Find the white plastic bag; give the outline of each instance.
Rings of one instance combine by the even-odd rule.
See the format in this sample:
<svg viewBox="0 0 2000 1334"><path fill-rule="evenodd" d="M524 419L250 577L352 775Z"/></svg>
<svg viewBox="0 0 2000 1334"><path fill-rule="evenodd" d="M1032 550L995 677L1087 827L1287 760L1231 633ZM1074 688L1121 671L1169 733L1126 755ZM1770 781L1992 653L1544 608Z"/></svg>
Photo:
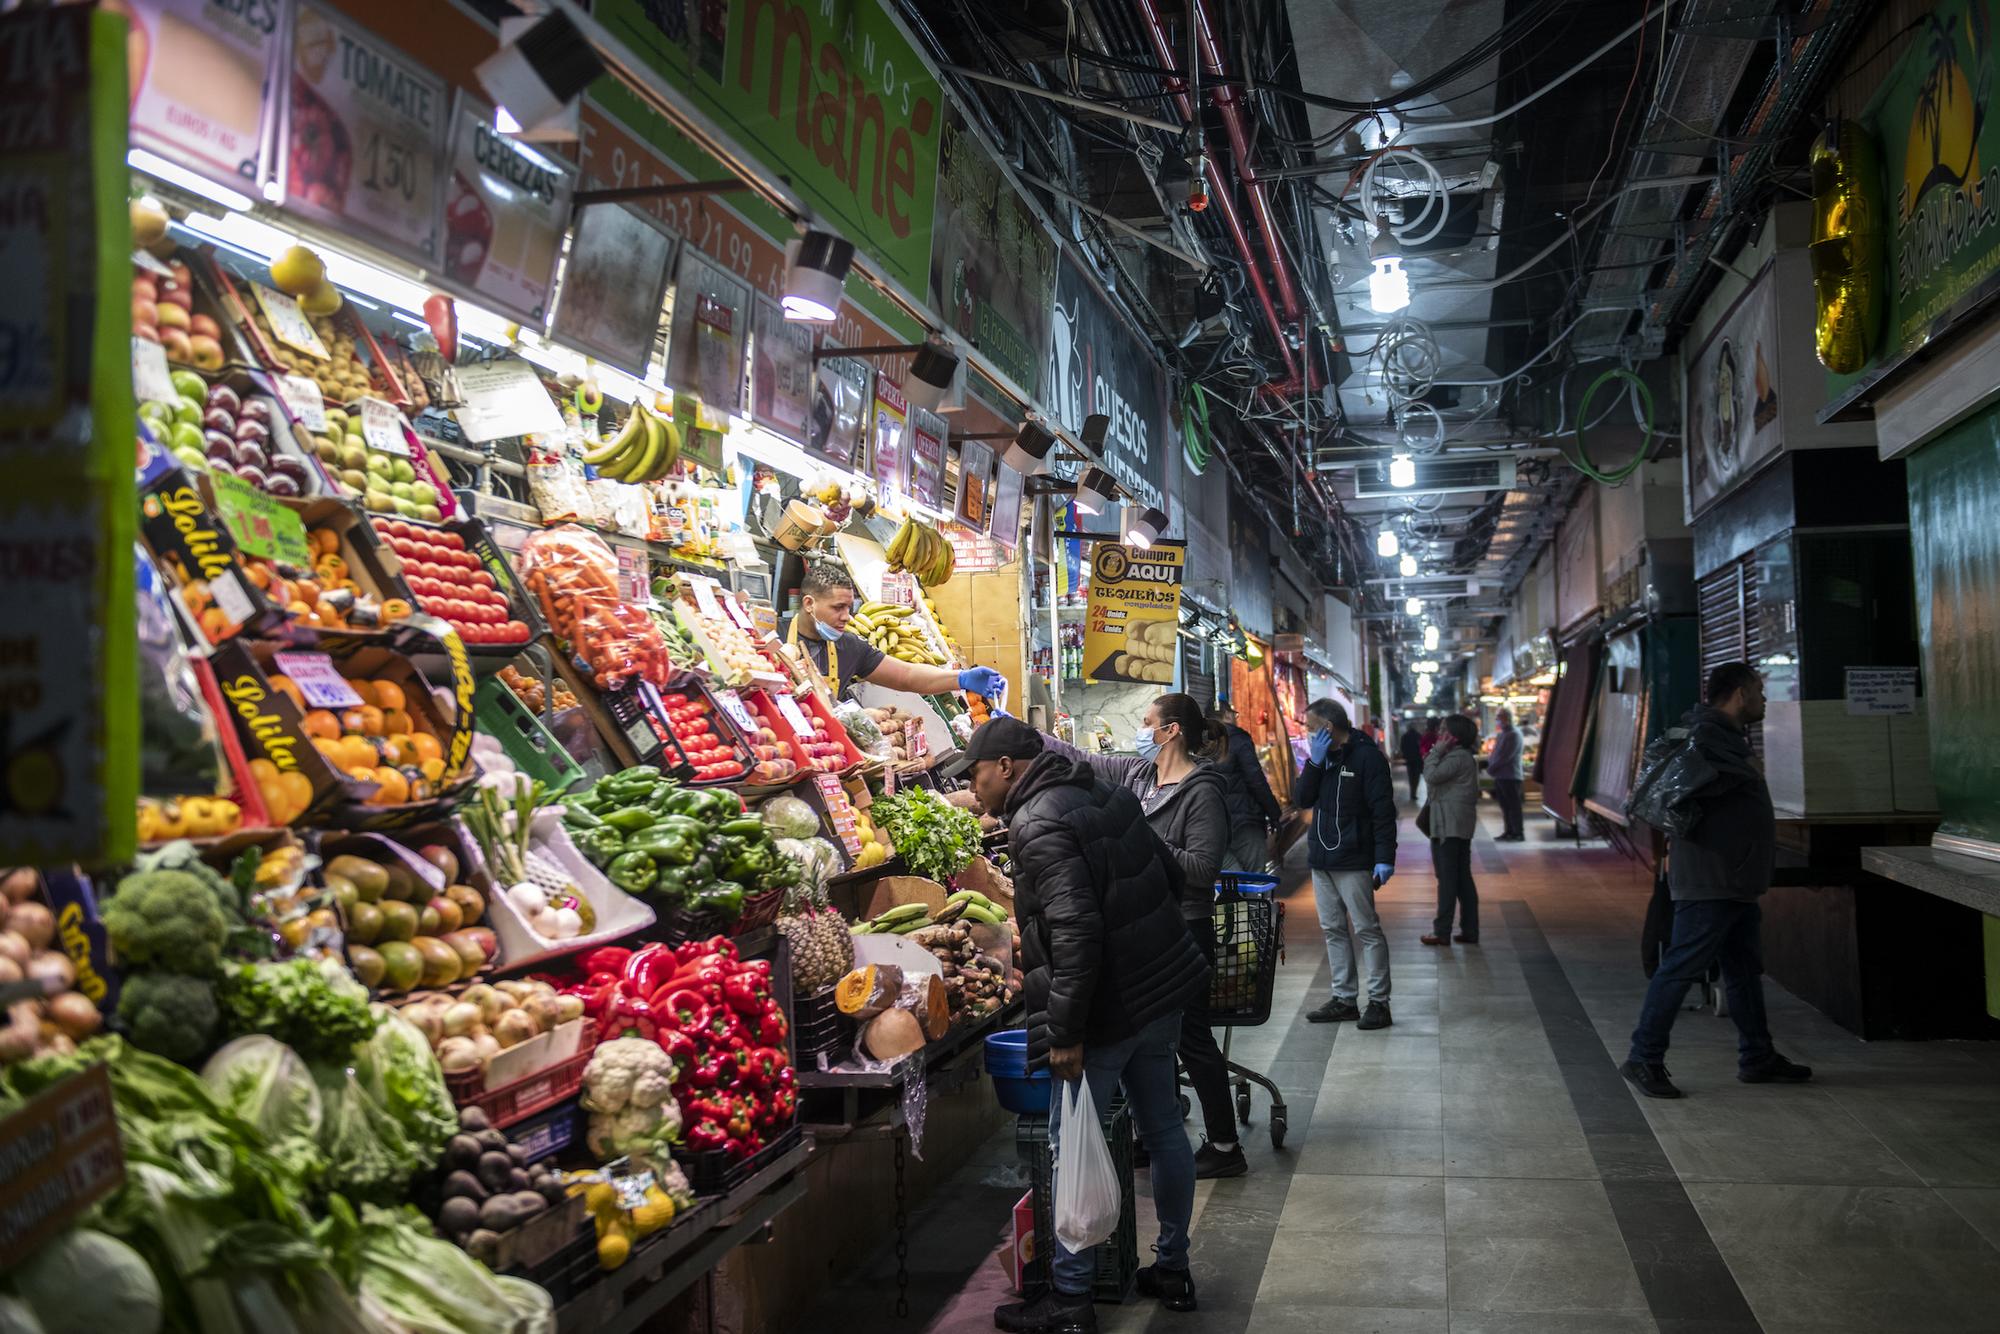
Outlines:
<svg viewBox="0 0 2000 1334"><path fill-rule="evenodd" d="M1111 1235L1120 1219L1121 1190L1087 1080L1078 1080L1073 1094L1069 1085L1064 1085L1053 1217L1057 1239L1073 1254L1080 1254Z"/></svg>

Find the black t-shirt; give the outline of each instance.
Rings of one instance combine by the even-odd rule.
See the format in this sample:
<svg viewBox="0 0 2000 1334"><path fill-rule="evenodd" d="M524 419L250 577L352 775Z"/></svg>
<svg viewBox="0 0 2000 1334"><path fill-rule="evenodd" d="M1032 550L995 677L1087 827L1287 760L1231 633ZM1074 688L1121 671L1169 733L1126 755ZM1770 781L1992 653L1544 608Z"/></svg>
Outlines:
<svg viewBox="0 0 2000 1334"><path fill-rule="evenodd" d="M812 619L801 613L794 620L797 641L817 669L830 680L835 695L843 695L849 682L857 678L865 679L879 667L886 655L859 636L850 631L843 631L834 645L840 679L834 679L829 669L828 642L820 638Z"/></svg>

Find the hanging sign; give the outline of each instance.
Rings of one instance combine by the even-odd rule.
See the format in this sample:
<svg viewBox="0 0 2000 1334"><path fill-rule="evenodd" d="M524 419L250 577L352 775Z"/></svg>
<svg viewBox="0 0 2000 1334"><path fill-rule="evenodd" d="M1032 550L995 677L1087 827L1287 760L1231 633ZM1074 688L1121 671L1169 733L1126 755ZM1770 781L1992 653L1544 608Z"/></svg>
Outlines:
<svg viewBox="0 0 2000 1334"><path fill-rule="evenodd" d="M1113 539L1093 543L1083 654L1084 680L1169 685L1174 681L1180 595L1185 558L1184 548L1167 546L1136 551Z"/></svg>
<svg viewBox="0 0 2000 1334"><path fill-rule="evenodd" d="M443 273L482 303L539 328L545 324L563 237L568 227L577 173L575 165L497 131L491 107L461 90L451 124L443 240Z"/></svg>
<svg viewBox="0 0 2000 1334"><path fill-rule="evenodd" d="M949 425L944 417L922 408L912 408L902 488L914 503L934 510L941 506Z"/></svg>
<svg viewBox="0 0 2000 1334"><path fill-rule="evenodd" d="M1054 419L1071 432L1080 431L1088 415L1108 415L1111 426L1101 449L1105 467L1119 483L1145 505L1165 509L1166 461L1178 438L1173 429L1166 374L1149 341L1139 336L1074 257L1066 257L1059 269L1043 396Z"/></svg>
<svg viewBox="0 0 2000 1334"><path fill-rule="evenodd" d="M209 475L218 517L229 530L239 548L250 554L302 569L312 567L312 553L301 516L265 491L233 475L216 470Z"/></svg>
<svg viewBox="0 0 2000 1334"><path fill-rule="evenodd" d="M555 434L564 430L564 422L533 364L516 357L502 357L483 363L456 368L462 404L452 413L466 439L475 443L529 434Z"/></svg>
<svg viewBox="0 0 2000 1334"><path fill-rule="evenodd" d="M126 0L121 7L131 27L127 45L130 70L130 147L151 151L207 178L252 195L261 169L269 116L277 110L277 98L264 95L267 86L275 87L274 69L281 47L278 35L283 6L273 0L227 3L210 0Z"/></svg>
<svg viewBox="0 0 2000 1334"><path fill-rule="evenodd" d="M364 443L370 449L406 457L411 453L406 435L407 427L401 412L393 405L383 400L371 397L362 399L359 404Z"/></svg>
<svg viewBox="0 0 2000 1334"><path fill-rule="evenodd" d="M1851 715L1914 715L1916 711L1917 668L1864 668L1850 667L1845 669L1845 690L1846 712Z"/></svg>
<svg viewBox="0 0 2000 1334"><path fill-rule="evenodd" d="M623 371L644 377L658 334L663 299L677 239L674 233L637 208L620 205L590 205L579 212L552 326L553 336Z"/></svg>
<svg viewBox="0 0 2000 1334"><path fill-rule="evenodd" d="M909 408L906 398L896 383L878 373L875 379L872 456L872 473L883 496L902 484L906 472L905 449Z"/></svg>
<svg viewBox="0 0 2000 1334"><path fill-rule="evenodd" d="M309 319L293 297L253 281L250 285L258 305L267 318L273 337L295 349L320 360L329 360L330 353Z"/></svg>
<svg viewBox="0 0 2000 1334"><path fill-rule="evenodd" d="M835 357L819 361L806 445L809 451L847 470L856 465L863 426L872 398L873 369L864 361L855 358Z"/></svg>
<svg viewBox="0 0 2000 1334"><path fill-rule="evenodd" d="M450 105L445 82L372 33L310 0L300 0L295 10L277 175L286 207L340 230L366 236L372 243L429 267L437 264L443 159Z"/></svg>
<svg viewBox="0 0 2000 1334"><path fill-rule="evenodd" d="M689 393L676 393L673 400L672 424L680 439L679 459L712 473L720 473L722 469L722 444L728 425L727 419L709 411L698 397Z"/></svg>
<svg viewBox="0 0 2000 1334"><path fill-rule="evenodd" d="M778 302L760 293L754 297L753 349L751 418L756 424L796 442L804 441L813 396L812 325L786 320Z"/></svg>
<svg viewBox="0 0 2000 1334"><path fill-rule="evenodd" d="M987 442L967 439L960 444L960 468L955 507L957 522L977 532L985 533L991 530L995 456Z"/></svg>
<svg viewBox="0 0 2000 1334"><path fill-rule="evenodd" d="M665 376L675 389L697 393L705 407L719 416L740 415L745 407L743 399L744 359L750 318L751 290L744 282L691 245L681 247Z"/></svg>
<svg viewBox="0 0 2000 1334"><path fill-rule="evenodd" d="M122 1146L107 1067L99 1062L44 1089L0 1123L0 1269L12 1268L69 1225L95 1202L120 1188L125 1178Z"/></svg>

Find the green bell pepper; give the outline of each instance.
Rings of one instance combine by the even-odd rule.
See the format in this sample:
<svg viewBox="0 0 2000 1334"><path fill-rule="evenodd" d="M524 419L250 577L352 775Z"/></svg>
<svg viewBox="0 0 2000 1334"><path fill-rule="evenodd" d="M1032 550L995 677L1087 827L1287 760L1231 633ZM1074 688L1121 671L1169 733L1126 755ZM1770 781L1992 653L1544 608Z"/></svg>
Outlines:
<svg viewBox="0 0 2000 1334"><path fill-rule="evenodd" d="M628 846L631 850L644 852L657 860L674 865L685 866L693 862L699 851L699 843L671 831L666 831L655 825L634 835Z"/></svg>
<svg viewBox="0 0 2000 1334"><path fill-rule="evenodd" d="M652 858L643 852L629 851L617 857L605 868L607 876L618 888L637 894L642 894L652 887L658 877L658 867Z"/></svg>
<svg viewBox="0 0 2000 1334"><path fill-rule="evenodd" d="M625 834L635 833L654 824L656 817L652 811L643 806L631 805L610 811L602 816L603 823Z"/></svg>
<svg viewBox="0 0 2000 1334"><path fill-rule="evenodd" d="M600 824L598 827L581 831L574 836L573 841L578 849L588 860L601 869L628 850L623 837L616 828Z"/></svg>
<svg viewBox="0 0 2000 1334"><path fill-rule="evenodd" d="M687 812L711 825L717 825L743 817L744 807L741 798L733 792L723 788L712 788L696 792L697 808Z"/></svg>
<svg viewBox="0 0 2000 1334"><path fill-rule="evenodd" d="M698 882L705 885L706 881L694 882L689 881L689 867L661 866L654 884L652 892L654 897L670 903L683 903L688 900L692 886Z"/></svg>
<svg viewBox="0 0 2000 1334"><path fill-rule="evenodd" d="M741 915L745 897L745 891L742 885L726 880L715 882L693 894L690 906L699 911L711 911L732 919Z"/></svg>
<svg viewBox="0 0 2000 1334"><path fill-rule="evenodd" d="M581 797L572 795L563 798L560 804L564 807L563 822L571 830L586 830L601 827L603 822L600 816L589 807Z"/></svg>
<svg viewBox="0 0 2000 1334"><path fill-rule="evenodd" d="M766 832L762 819L755 816L745 816L726 821L719 827L718 832L724 835L748 839L753 839Z"/></svg>

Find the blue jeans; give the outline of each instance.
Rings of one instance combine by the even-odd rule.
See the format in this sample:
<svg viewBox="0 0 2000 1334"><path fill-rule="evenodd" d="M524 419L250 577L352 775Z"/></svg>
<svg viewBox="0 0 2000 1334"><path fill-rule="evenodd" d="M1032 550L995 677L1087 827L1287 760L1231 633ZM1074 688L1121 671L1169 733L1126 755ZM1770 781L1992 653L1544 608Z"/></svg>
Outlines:
<svg viewBox="0 0 2000 1334"><path fill-rule="evenodd" d="M1084 1072L1093 1102L1102 1116L1121 1084L1138 1134L1150 1154L1154 1206L1160 1228L1156 1262L1164 1269L1186 1270L1195 1184L1193 1152L1183 1127L1176 1076L1176 1050L1183 1020L1178 1009L1153 1021L1134 1036L1111 1044L1084 1048ZM1054 1288L1067 1295L1082 1296L1093 1291L1096 1269L1093 1252L1072 1253L1054 1236L1048 1239ZM1060 1162L1059 1141L1063 1089L1051 1089L1049 1134L1052 1162Z"/></svg>
<svg viewBox="0 0 2000 1334"><path fill-rule="evenodd" d="M1671 942L1650 981L1637 1027L1633 1032L1629 1060L1643 1064L1661 1064L1668 1047L1670 1031L1688 989L1719 961L1731 1016L1739 1031L1739 1066L1750 1069L1769 1061L1775 1052L1768 1029L1761 980L1761 909L1757 903L1726 900L1675 901Z"/></svg>

